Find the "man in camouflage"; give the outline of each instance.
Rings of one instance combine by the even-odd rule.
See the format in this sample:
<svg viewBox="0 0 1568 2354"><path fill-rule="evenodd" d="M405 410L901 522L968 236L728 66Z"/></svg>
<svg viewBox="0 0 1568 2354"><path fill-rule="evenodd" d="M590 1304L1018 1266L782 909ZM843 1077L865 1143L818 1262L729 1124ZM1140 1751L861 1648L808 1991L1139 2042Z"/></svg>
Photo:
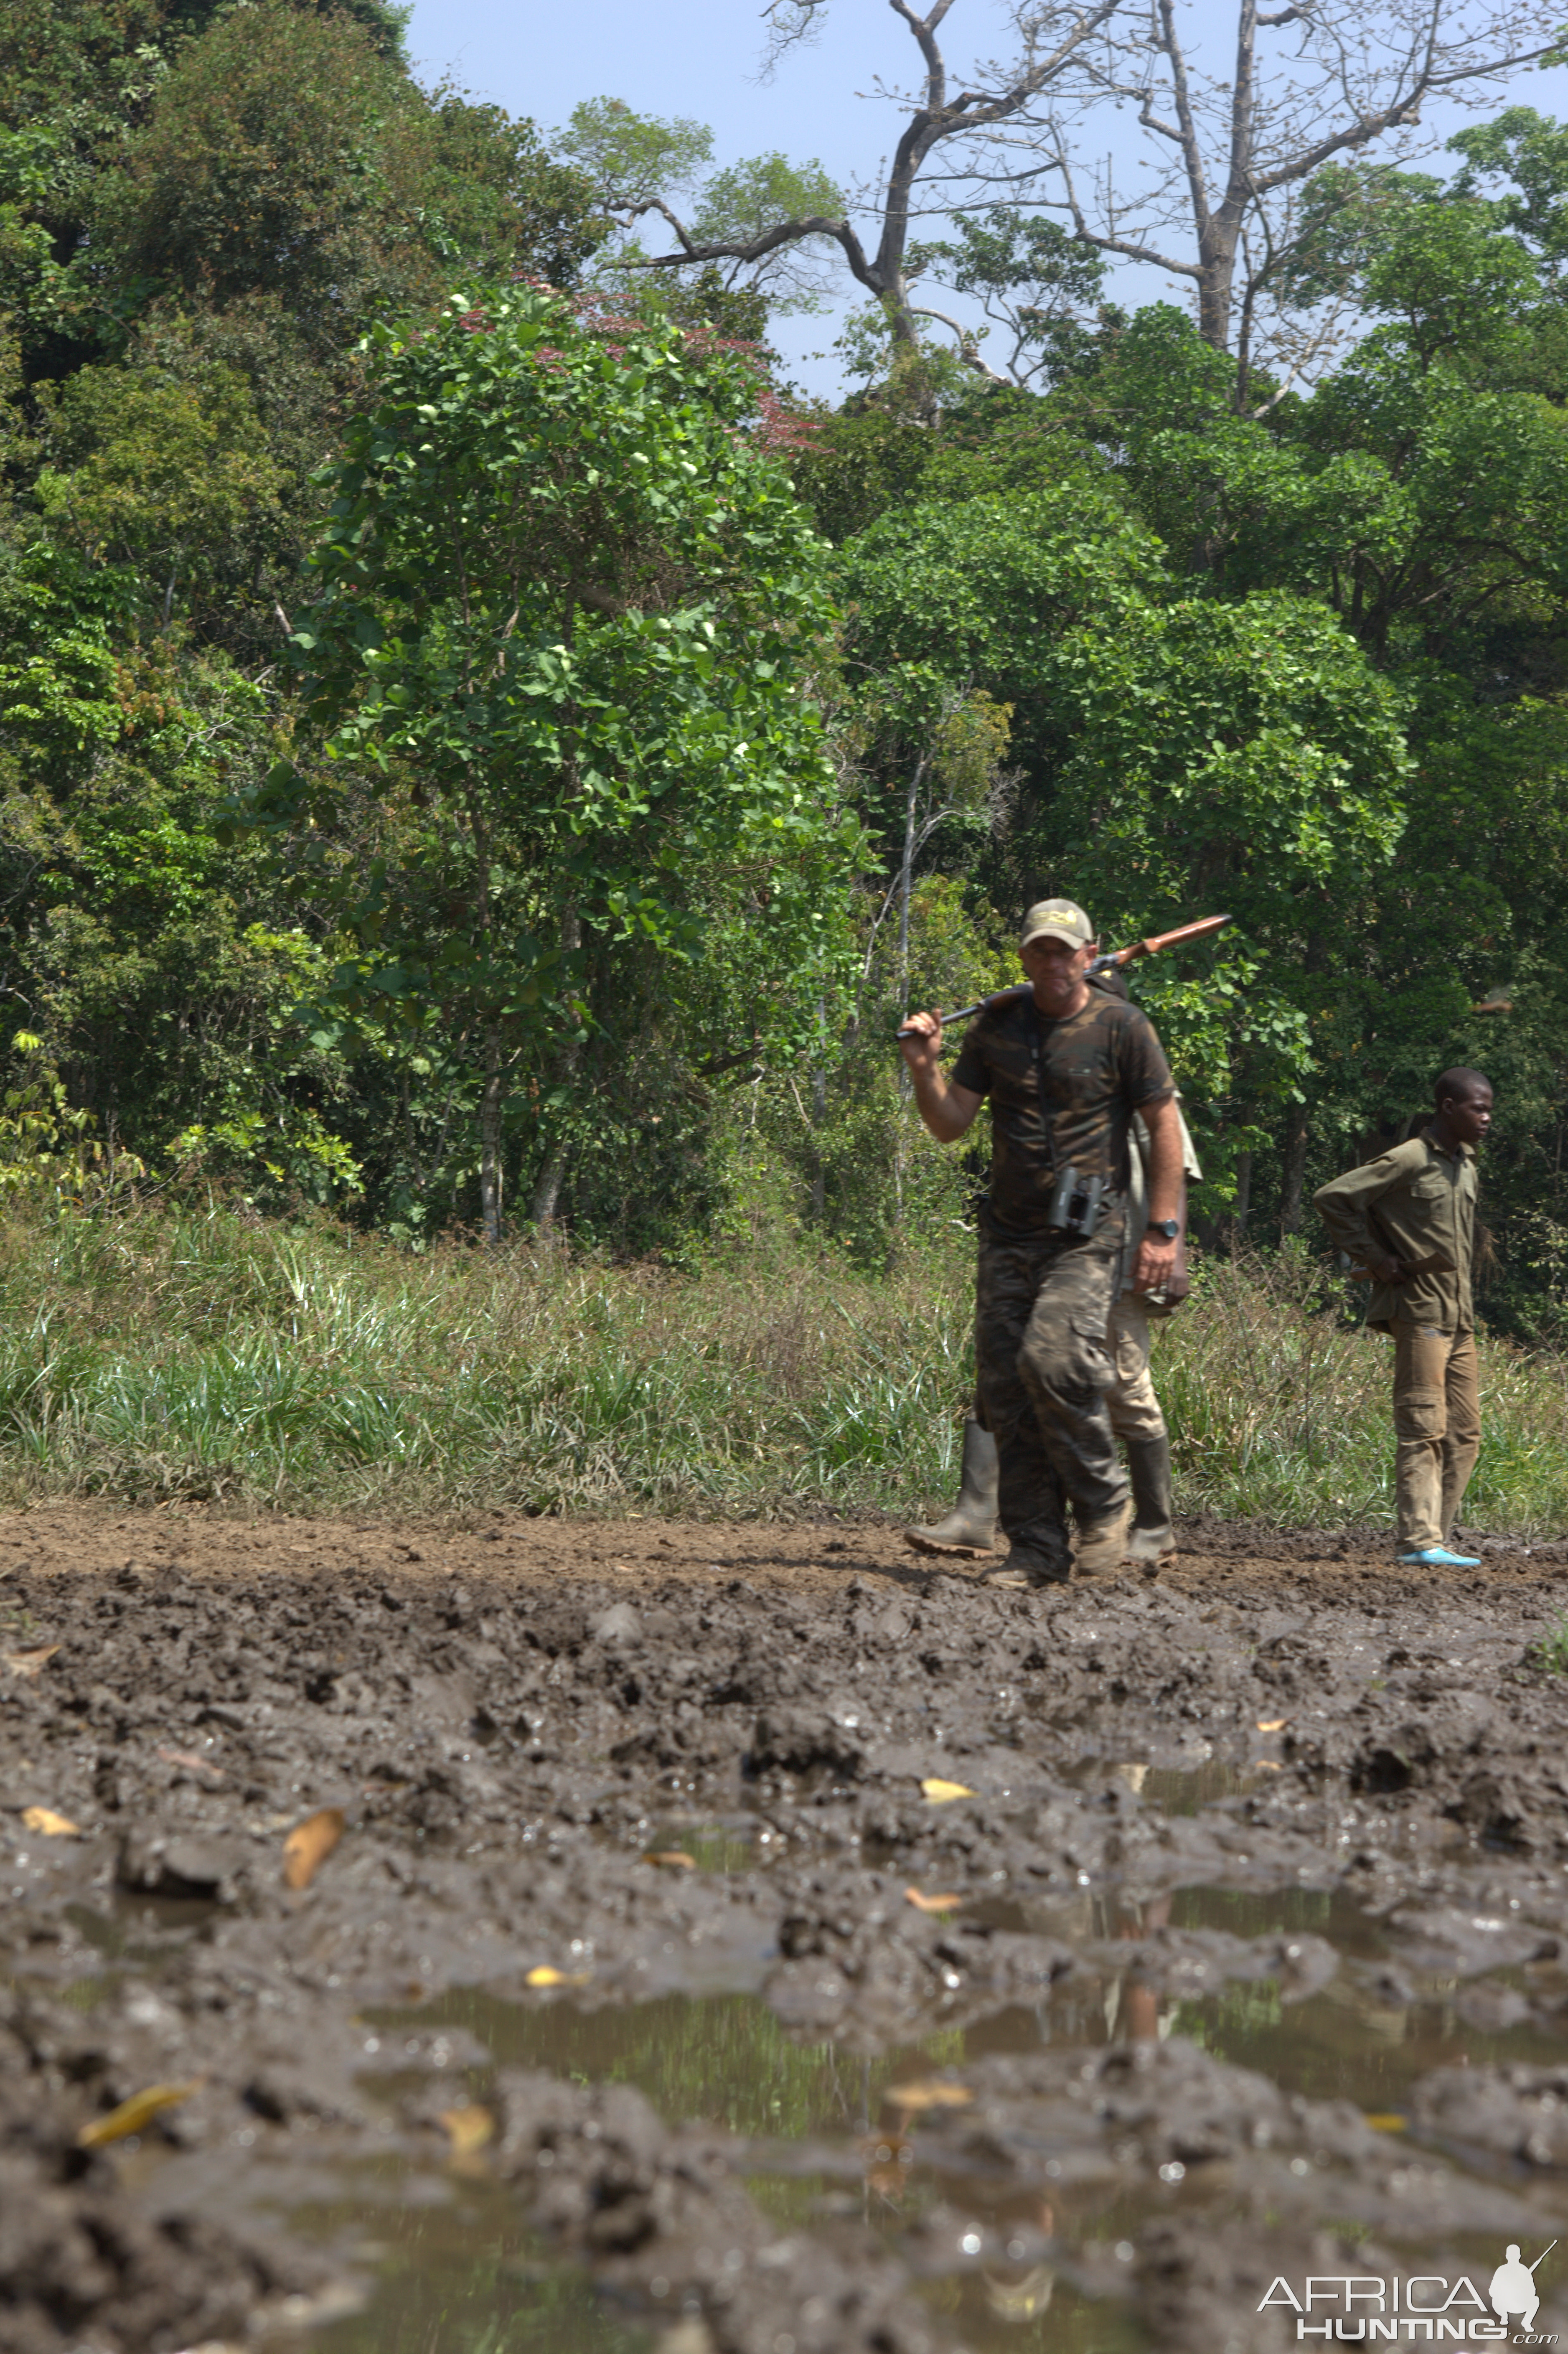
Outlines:
<svg viewBox="0 0 1568 2354"><path fill-rule="evenodd" d="M1133 1121L1133 1145L1118 1293L1112 1310L1107 1337L1114 1375L1104 1395L1113 1434L1125 1450L1135 1511L1127 1554L1151 1570L1176 1551L1169 1433L1150 1373L1150 1319L1171 1315L1191 1288L1180 1252L1176 1274L1161 1293L1150 1297L1135 1289L1136 1260L1148 1224L1147 1172L1150 1138L1140 1116ZM952 1510L935 1524L911 1526L903 1531L907 1543L925 1554L973 1557L991 1555L998 1517L998 1465L995 1443L984 1423L985 1407L977 1394L963 1426L960 1491ZM1191 1133L1181 1119L1183 1183L1180 1220L1186 1234L1186 1188L1202 1175ZM1126 1000L1128 992L1124 977L1113 969L1093 977L1092 986Z"/></svg>
<svg viewBox="0 0 1568 2354"><path fill-rule="evenodd" d="M1149 1131L1149 1228L1136 1256L1135 1287L1158 1291L1173 1272L1181 1181L1181 1129L1171 1072L1151 1024L1139 1008L1091 990L1086 976L1097 949L1092 925L1075 902L1053 898L1028 911L1020 952L1033 991L987 1005L970 1026L950 1083L940 1074L941 1019L933 1012L911 1016L902 1044L923 1120L938 1140L953 1141L968 1131L987 1095L991 1098L992 1162L990 1193L980 1216L976 1332L978 1384L999 1456L999 1517L1011 1543L1006 1566L992 1575L1012 1584L1044 1585L1065 1578L1072 1564L1065 1507L1071 1501L1078 1530L1077 1567L1090 1573L1120 1564L1130 1518L1128 1480L1117 1456L1104 1394L1115 1373L1107 1333L1118 1283L1129 1178L1129 1126L1139 1113ZM1075 1229L1049 1223L1061 1172L1075 1170L1081 1191L1103 1190Z"/></svg>

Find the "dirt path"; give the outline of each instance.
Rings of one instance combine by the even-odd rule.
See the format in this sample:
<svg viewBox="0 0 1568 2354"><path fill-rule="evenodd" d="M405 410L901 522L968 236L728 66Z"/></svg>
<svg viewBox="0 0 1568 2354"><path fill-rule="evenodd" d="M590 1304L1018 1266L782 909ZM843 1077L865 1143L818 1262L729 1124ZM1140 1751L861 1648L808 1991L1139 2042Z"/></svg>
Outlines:
<svg viewBox="0 0 1568 2354"><path fill-rule="evenodd" d="M1196 1528L1175 1567L1037 1596L991 1592L907 1553L892 1530L494 1520L463 1531L69 1508L0 1517L0 2349L6 2354L156 2354L268 2338L314 2354L467 2354L526 2312L540 2354L657 2346L666 2354L987 2354L993 2346L1259 2349L1297 2342L1280 2278L1489 2275L1508 2242L1568 2237L1568 1689L1534 1654L1568 1607L1562 1553L1489 1552L1483 1570L1416 1580L1340 1540ZM106 2147L82 2148L81 2131L154 2084L183 2094ZM285 1885L285 1837L316 1815L343 1830L304 1888ZM1550 2330L1568 2261L1536 2274Z"/></svg>

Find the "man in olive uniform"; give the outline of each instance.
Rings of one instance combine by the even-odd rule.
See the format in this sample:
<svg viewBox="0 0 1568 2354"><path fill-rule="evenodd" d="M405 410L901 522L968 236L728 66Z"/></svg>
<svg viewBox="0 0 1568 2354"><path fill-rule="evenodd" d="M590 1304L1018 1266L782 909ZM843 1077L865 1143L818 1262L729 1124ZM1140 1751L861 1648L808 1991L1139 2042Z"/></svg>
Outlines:
<svg viewBox="0 0 1568 2354"><path fill-rule="evenodd" d="M940 1073L941 1017L933 1012L911 1015L902 1042L922 1119L941 1142L965 1135L989 1094L992 1124L991 1186L980 1217L976 1332L978 1385L999 1456L999 1513L1012 1550L997 1578L1035 1585L1062 1581L1072 1567L1065 1505L1070 1500L1078 1527L1077 1567L1091 1574L1123 1560L1130 1515L1128 1481L1117 1455L1104 1394L1115 1373L1107 1334L1118 1286L1129 1174L1129 1126L1140 1112L1150 1133L1149 1226L1139 1249L1134 1281L1146 1292L1168 1283L1174 1264L1181 1178L1181 1129L1169 1066L1149 1019L1138 1007L1090 989L1086 974L1097 947L1090 920L1074 902L1051 898L1028 910L1020 946L1031 993L991 1002L971 1023L950 1083Z"/></svg>
<svg viewBox="0 0 1568 2354"><path fill-rule="evenodd" d="M1436 1082L1436 1116L1420 1135L1323 1186L1314 1197L1332 1240L1372 1278L1368 1327L1392 1335L1395 1342L1394 1405L1399 1558L1402 1565L1479 1566L1478 1559L1450 1550L1454 1526L1478 1452L1480 1422L1471 1277L1478 1184L1475 1149L1490 1129L1494 1091L1484 1073L1456 1066Z"/></svg>

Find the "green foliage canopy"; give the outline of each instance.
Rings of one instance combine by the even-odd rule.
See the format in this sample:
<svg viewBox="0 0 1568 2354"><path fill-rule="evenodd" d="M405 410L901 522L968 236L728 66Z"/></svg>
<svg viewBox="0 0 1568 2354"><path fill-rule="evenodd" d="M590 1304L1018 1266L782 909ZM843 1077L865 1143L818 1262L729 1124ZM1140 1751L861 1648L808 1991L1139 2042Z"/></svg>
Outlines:
<svg viewBox="0 0 1568 2354"><path fill-rule="evenodd" d="M377 403L351 430L328 535L315 561L321 592L295 633L311 719L327 732L329 759L278 770L258 813L298 829L313 889L326 886L355 779L376 767L402 796L398 831L340 879L362 948L339 976L339 1002L398 1004L414 1022L469 1036L493 1088L521 1057L568 1054L590 1017L583 982L593 951L646 944L664 958L691 959L713 921L713 891L744 912L754 960L745 990L749 1033L758 1040L794 1035L833 974L835 893L858 846L855 826L839 811L811 683L830 620L821 553L777 465L748 434L759 387L746 364L681 337L574 308L544 289L512 284L458 297L426 333L374 337Z"/></svg>

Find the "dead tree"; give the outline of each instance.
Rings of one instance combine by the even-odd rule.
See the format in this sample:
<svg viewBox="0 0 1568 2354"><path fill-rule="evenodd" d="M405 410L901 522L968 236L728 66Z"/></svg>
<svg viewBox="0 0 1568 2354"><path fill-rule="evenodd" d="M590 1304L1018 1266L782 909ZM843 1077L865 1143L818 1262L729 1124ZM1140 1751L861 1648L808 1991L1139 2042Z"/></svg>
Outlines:
<svg viewBox="0 0 1568 2354"><path fill-rule="evenodd" d="M1090 50L1124 0L1084 0L1083 5L1021 5L1012 11L1018 50L1009 64L980 66L953 92L938 37L954 0L935 0L923 16L904 0L888 0L920 52L917 92L886 91L908 114L881 186L867 194L864 207L877 221L874 241L864 241L850 217L821 215L781 220L750 240L704 242L694 237L669 205L657 196L627 207L626 223L650 211L663 217L676 239L677 249L641 260L640 268L668 270L723 261L758 262L788 243L828 239L839 245L853 278L879 302L887 318L897 360L917 348L919 318L938 318L959 334L961 356L989 376L970 332L913 302L906 275L906 258L921 177L938 150L953 144L966 152L1035 109L1046 93L1065 101L1070 86L1086 91L1098 81L1086 71ZM771 28L770 67L789 50L809 41L825 12L828 0L773 0L764 11ZM946 193L929 210L948 212L955 199Z"/></svg>
<svg viewBox="0 0 1568 2354"><path fill-rule="evenodd" d="M1148 0L1149 15L1134 39L1124 18L1100 39L1096 62L1102 98L1138 108L1138 121L1157 145L1140 186L1123 192L1111 160L1086 171L1072 130L1080 114L1020 122L1012 133L1012 165L992 183L1016 196L1053 174L1063 193L1047 202L1069 215L1076 236L1102 251L1150 265L1192 284L1201 334L1220 351L1235 345L1244 396L1263 302L1294 249L1296 198L1321 166L1418 129L1424 106L1441 96L1478 104L1493 97L1502 78L1549 51L1562 12L1544 0L1307 0L1265 11L1253 0L1237 0L1234 59L1228 79L1200 69L1184 48L1174 0ZM1299 368L1325 336L1323 320L1276 340L1275 358Z"/></svg>

